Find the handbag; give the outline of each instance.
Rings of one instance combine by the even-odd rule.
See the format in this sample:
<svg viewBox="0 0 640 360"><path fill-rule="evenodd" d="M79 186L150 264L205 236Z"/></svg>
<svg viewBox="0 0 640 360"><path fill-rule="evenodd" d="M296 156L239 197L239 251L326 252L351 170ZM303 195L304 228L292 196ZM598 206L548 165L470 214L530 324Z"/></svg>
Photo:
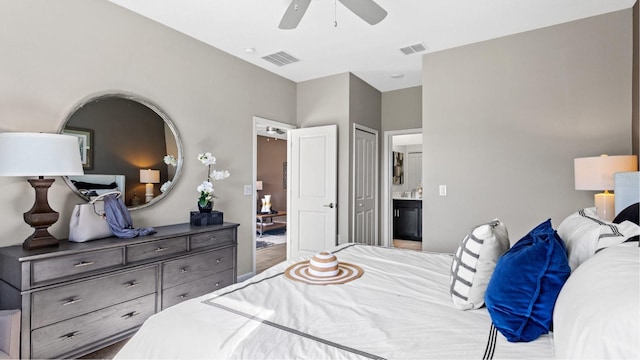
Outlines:
<svg viewBox="0 0 640 360"><path fill-rule="evenodd" d="M108 195L115 194L119 197L121 195L120 191L110 191L98 196L87 203L75 205L71 216L69 228L69 241L74 242L84 242L114 236L107 221L104 209L104 198Z"/></svg>

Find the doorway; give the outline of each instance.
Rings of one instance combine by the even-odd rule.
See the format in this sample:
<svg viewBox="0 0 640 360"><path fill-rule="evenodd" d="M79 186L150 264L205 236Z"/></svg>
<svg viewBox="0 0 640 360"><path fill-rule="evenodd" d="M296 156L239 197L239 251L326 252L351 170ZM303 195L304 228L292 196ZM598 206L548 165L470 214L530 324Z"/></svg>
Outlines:
<svg viewBox="0 0 640 360"><path fill-rule="evenodd" d="M287 169L287 143L288 137L287 130L295 128L295 126L288 124L262 118L254 117L253 146L253 181L254 187L253 196L252 217L255 225L253 253L253 273L256 274L280 262L285 260L287 247L286 234L288 226L286 173Z"/></svg>
<svg viewBox="0 0 640 360"><path fill-rule="evenodd" d="M382 214L381 218L382 240L382 246L394 247L394 225L403 227L400 230L406 240L397 242L398 246L422 249L421 243L416 240L421 240L422 232L422 207L423 203L421 194L422 182L422 129L408 129L404 130L385 131L384 135L383 166ZM397 206L393 207L395 199Z"/></svg>

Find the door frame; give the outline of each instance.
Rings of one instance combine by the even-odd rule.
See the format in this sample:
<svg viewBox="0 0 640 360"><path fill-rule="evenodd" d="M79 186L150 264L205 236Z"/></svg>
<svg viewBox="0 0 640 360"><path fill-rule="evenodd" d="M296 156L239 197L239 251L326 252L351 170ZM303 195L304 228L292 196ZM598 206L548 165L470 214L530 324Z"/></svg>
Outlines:
<svg viewBox="0 0 640 360"><path fill-rule="evenodd" d="M252 165L252 182L251 186L253 190L252 193L252 216L251 221L252 227L255 227L257 210L257 192L256 188L257 176L257 146L258 126L270 126L285 130L296 129L295 125L272 120L256 116L253 116L253 131L252 144L253 148ZM256 247L257 235L255 229L252 233L252 274L255 275L256 271ZM287 216L287 228L289 228L289 221ZM289 189L287 189L287 196L289 196ZM288 141L288 134L287 139Z"/></svg>
<svg viewBox="0 0 640 360"><path fill-rule="evenodd" d="M356 239L355 235L356 229L356 205L356 194L355 190L356 186L354 179L355 179L356 163L356 131L359 130L373 134L375 137L375 145L374 154L375 158L374 163L374 217L374 240L377 245L381 245L379 237L379 206L380 202L379 189L379 134L378 130L370 128L366 126L357 123L353 123L353 129L351 142L352 154L352 160L351 173L352 173L350 206L351 228L351 239Z"/></svg>
<svg viewBox="0 0 640 360"><path fill-rule="evenodd" d="M393 223L392 210L393 206L392 197L392 184L391 179L393 175L391 160L393 148L393 136L397 135L418 134L422 134L422 128L413 128L415 129L394 130L386 131L384 132L383 159L382 184L382 208L381 225L382 241L381 246L388 247L392 247L393 233Z"/></svg>

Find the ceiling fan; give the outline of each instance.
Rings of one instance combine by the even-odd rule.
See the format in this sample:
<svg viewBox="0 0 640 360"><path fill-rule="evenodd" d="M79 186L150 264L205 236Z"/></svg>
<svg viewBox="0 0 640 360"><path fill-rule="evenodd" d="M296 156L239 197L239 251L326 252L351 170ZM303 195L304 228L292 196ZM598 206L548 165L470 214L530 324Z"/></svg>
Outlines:
<svg viewBox="0 0 640 360"><path fill-rule="evenodd" d="M337 0L341 3L356 15L368 23L374 25L380 22L387 16L387 12L385 10L372 0ZM311 0L292 0L281 20L279 27L281 29L293 29L297 27L305 13L309 5Z"/></svg>

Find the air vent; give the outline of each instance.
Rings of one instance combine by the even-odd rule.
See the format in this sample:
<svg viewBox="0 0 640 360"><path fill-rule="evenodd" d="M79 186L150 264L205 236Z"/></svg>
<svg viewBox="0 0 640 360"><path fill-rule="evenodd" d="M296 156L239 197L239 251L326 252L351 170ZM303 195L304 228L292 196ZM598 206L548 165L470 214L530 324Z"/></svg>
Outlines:
<svg viewBox="0 0 640 360"><path fill-rule="evenodd" d="M422 43L418 43L406 47L400 48L400 50L403 54L408 55L424 51L428 48Z"/></svg>
<svg viewBox="0 0 640 360"><path fill-rule="evenodd" d="M282 66L297 62L300 60L287 53L283 51L279 52L275 53L262 57L265 60L272 63L273 64L278 66Z"/></svg>

